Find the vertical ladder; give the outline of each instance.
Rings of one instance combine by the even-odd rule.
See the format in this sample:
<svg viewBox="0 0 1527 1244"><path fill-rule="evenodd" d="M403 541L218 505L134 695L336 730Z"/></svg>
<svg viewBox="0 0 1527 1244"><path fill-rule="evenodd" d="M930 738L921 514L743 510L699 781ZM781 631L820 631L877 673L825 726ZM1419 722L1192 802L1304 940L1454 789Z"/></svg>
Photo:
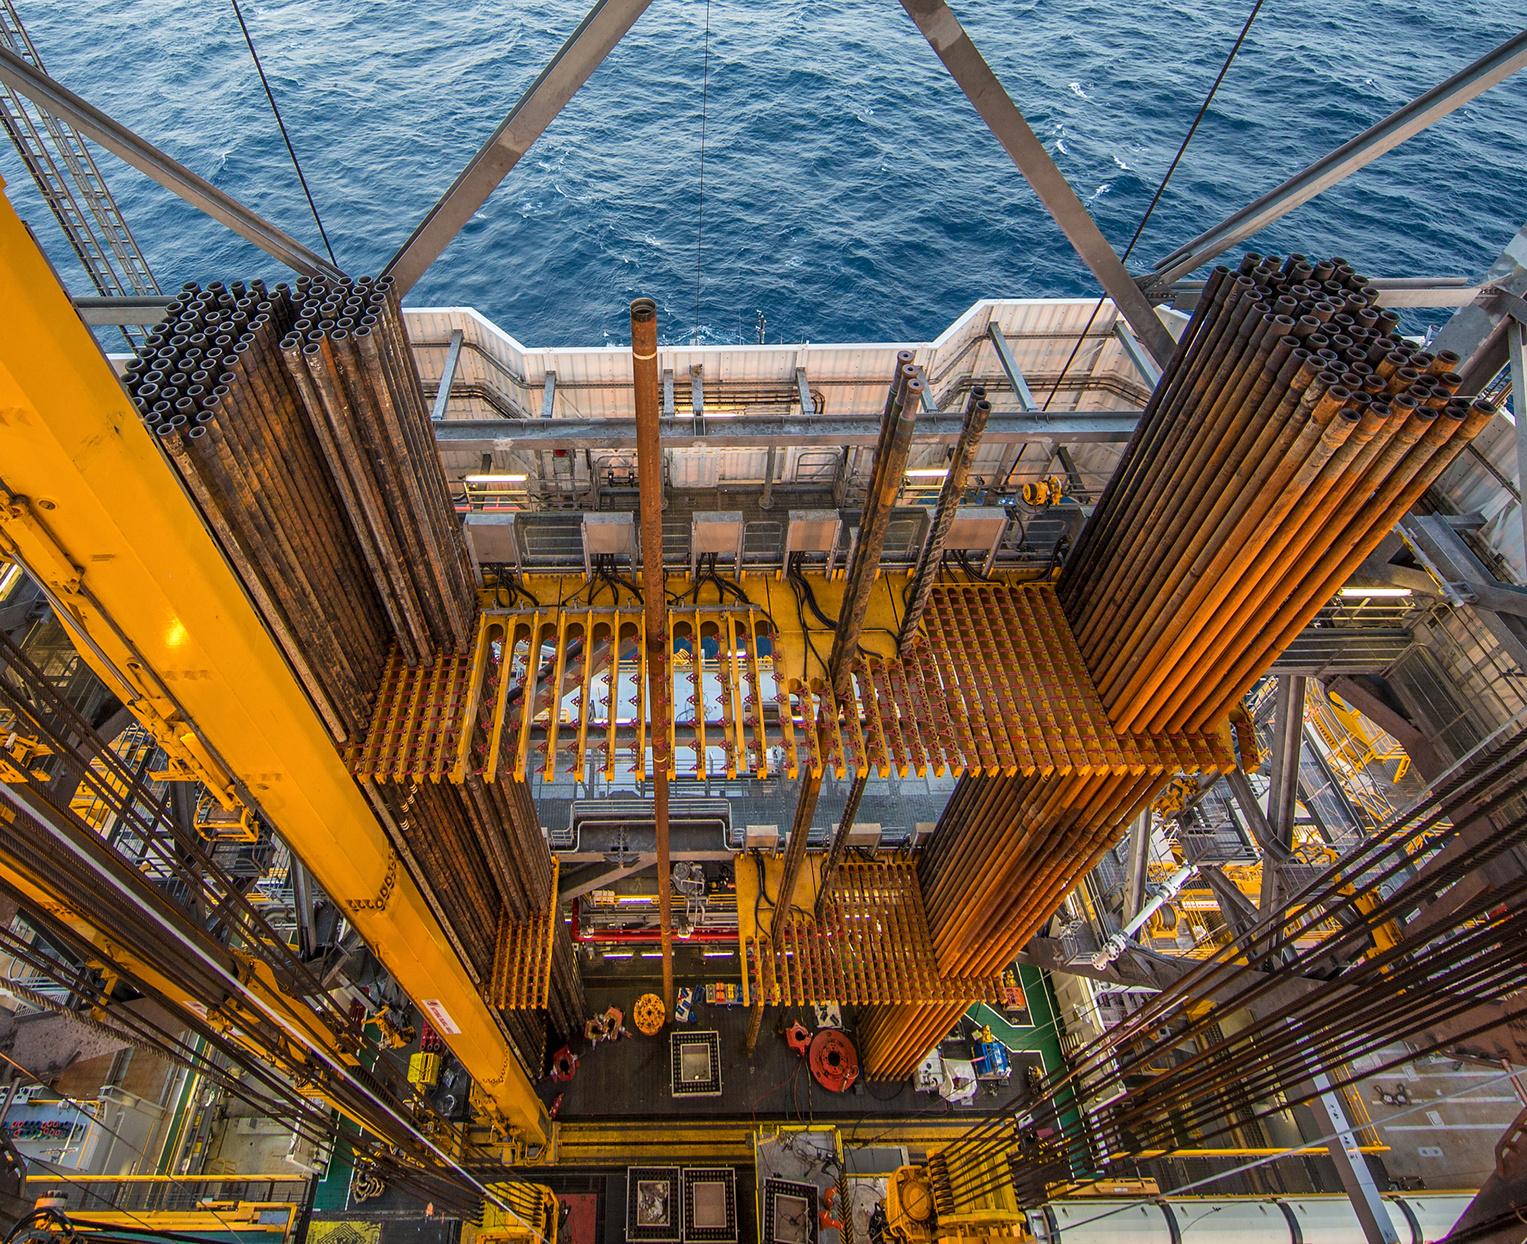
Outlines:
<svg viewBox="0 0 1527 1244"><path fill-rule="evenodd" d="M0 120L100 296L154 295L160 292L147 262L122 215L80 133L73 126L32 105L8 87L0 83ZM18 16L13 0L0 0L0 44L42 69L42 63Z"/></svg>

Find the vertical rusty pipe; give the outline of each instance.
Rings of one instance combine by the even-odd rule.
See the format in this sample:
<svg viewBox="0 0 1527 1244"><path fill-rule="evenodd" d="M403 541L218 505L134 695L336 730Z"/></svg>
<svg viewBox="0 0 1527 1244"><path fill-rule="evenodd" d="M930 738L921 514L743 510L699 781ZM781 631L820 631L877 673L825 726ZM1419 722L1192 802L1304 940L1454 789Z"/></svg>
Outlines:
<svg viewBox="0 0 1527 1244"><path fill-rule="evenodd" d="M823 865L821 881L815 905L815 918L819 924L825 915L827 904L836 879L837 869L846 851L849 837L868 778L867 772L862 772L854 778L842 813L837 831L832 840L826 860Z"/></svg>
<svg viewBox="0 0 1527 1244"><path fill-rule="evenodd" d="M903 482L903 475L925 383L910 363L901 370L906 380L899 401L893 400L882 429L881 442L861 522L858 543L845 588L828 663L828 674L834 695L840 704L852 698L851 670L870 597L875 582L892 511Z"/></svg>
<svg viewBox="0 0 1527 1244"><path fill-rule="evenodd" d="M967 406L959 440L940 494L931 530L916 570L909 605L898 636L898 651L905 656L910 649L937 573L948 532L960 504L969 470L979 449L991 408L983 386L973 386Z"/></svg>
<svg viewBox="0 0 1527 1244"><path fill-rule="evenodd" d="M664 1004L667 1016L673 1013L673 983L669 838L668 716L671 710L669 701L667 612L662 561L662 498L659 375L657 360L656 305L650 298L638 298L630 306L636 432L645 636L654 764L653 779Z"/></svg>
<svg viewBox="0 0 1527 1244"><path fill-rule="evenodd" d="M891 509L899 489L917 412L925 386L915 366L901 352L884 413L858 544L843 595L827 670L828 680L838 703L852 702L852 665L883 546ZM821 774L809 770L803 776L784 858L779 891L770 925L771 937L777 937L783 928L807 851L807 842L822 782ZM824 697L815 723L802 725L818 731L818 756L826 755L829 721Z"/></svg>

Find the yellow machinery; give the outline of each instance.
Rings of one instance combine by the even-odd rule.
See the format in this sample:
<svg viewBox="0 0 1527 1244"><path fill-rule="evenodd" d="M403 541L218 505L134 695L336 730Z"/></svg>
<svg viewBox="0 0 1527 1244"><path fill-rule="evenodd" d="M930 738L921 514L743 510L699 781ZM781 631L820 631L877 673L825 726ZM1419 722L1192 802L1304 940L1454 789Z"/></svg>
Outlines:
<svg viewBox="0 0 1527 1244"><path fill-rule="evenodd" d="M282 1241L289 1239L301 1215L302 1180L285 1174L260 1178L272 1191L299 1199L247 1201L223 1195L232 1185L225 1177L189 1175L84 1175L58 1173L26 1175L24 1190L27 1198L35 1198L38 1209L55 1208L67 1214L69 1221L96 1228L149 1229L171 1233L273 1236ZM165 1191L192 1192L192 1204L177 1209L145 1208Z"/></svg>
<svg viewBox="0 0 1527 1244"><path fill-rule="evenodd" d="M931 1244L935 1241L963 1241L993 1239L1020 1239L1026 1237L1025 1219L1006 1171L1006 1155L995 1147L989 1154L961 1162L961 1184L985 1186L985 1190L961 1197L955 1193L940 1154L924 1166L899 1168L887 1182L886 1211L888 1230L902 1244Z"/></svg>
<svg viewBox="0 0 1527 1244"><path fill-rule="evenodd" d="M481 1227L469 1239L463 1234L463 1244L556 1244L559 1224L559 1205L553 1193L542 1185L520 1182L503 1182L490 1185L490 1190L507 1208L501 1208L490 1201L484 1208Z"/></svg>
<svg viewBox="0 0 1527 1244"><path fill-rule="evenodd" d="M0 340L0 554L23 567L41 587L87 663L165 749L174 776L202 781L224 810L259 809L338 904L405 991L440 1021L435 1025L478 1087L474 1100L498 1137L534 1151L549 1141L549 1123L502 1030L425 899L404 870L312 707L187 497L166 471L162 456L41 252L7 201L0 205L0 305L6 306L6 332ZM67 907L69 896L47 893L20 876L11 878L34 902ZM273 997L270 1004L294 1015L303 1004ZM332 1042L315 1024L303 1041Z"/></svg>
<svg viewBox="0 0 1527 1244"><path fill-rule="evenodd" d="M1063 476L1051 475L1036 480L1024 483L1022 487L1022 496L1025 504L1035 507L1043 507L1056 504L1070 493L1070 482Z"/></svg>

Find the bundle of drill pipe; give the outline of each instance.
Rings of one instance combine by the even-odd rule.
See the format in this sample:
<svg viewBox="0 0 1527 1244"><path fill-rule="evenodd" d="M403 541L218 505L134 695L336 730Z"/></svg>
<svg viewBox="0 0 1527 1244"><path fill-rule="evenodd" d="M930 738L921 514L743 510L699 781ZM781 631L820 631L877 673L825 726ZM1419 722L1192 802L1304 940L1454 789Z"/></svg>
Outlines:
<svg viewBox="0 0 1527 1244"><path fill-rule="evenodd" d="M1113 726L1137 734L1203 730L1219 723L1494 413L1487 399L1460 399L1451 355L1432 356L1397 335L1395 313L1376 307L1377 292L1342 261L1247 257L1238 273L1215 271L1124 456L1056 584L1062 607ZM963 777L919 865L942 972L972 976L997 971L1044 923L1170 777L1053 775ZM899 1008L870 1017L866 1065L902 1074L953 1020L943 1010Z"/></svg>
<svg viewBox="0 0 1527 1244"><path fill-rule="evenodd" d="M294 288L215 284L203 291L189 284L128 367L129 388L339 744L358 738L367 729L383 663L395 641L410 665L431 664L436 653L464 652L475 631L477 602L465 546L457 527L412 355L389 278L344 286L301 277Z"/></svg>
<svg viewBox="0 0 1527 1244"><path fill-rule="evenodd" d="M1489 400L1457 398L1456 356L1428 354L1395 333L1396 315L1375 305L1377 292L1340 260L1265 259L1250 254L1237 274L1217 269L1131 444L1057 584L1064 608L1110 716L1121 730L1198 729L1223 718L1494 413Z"/></svg>
<svg viewBox="0 0 1527 1244"><path fill-rule="evenodd" d="M961 777L919 862L919 880L941 975L974 978L998 976L1045 923L1076 884L1121 837L1126 827L1149 806L1171 775L1149 770L1140 774L1117 772ZM967 1004L930 1003L872 1008L860 1015L861 1058L874 1078L891 1079L910 1076L924 1057L955 1025Z"/></svg>
<svg viewBox="0 0 1527 1244"><path fill-rule="evenodd" d="M127 369L128 389L338 746L364 737L388 656L395 648L410 665L433 665L437 655L466 653L475 637L478 606L466 550L454 511L398 303L389 278L336 282L300 277L292 288L258 282L186 286ZM484 982L491 977L500 915L522 921L546 913L551 884L550 859L527 793L471 780L464 786L362 787L469 968ZM581 1024L582 999L566 929L556 940L552 1019L561 1032ZM522 1054L538 1074L541 1042L533 1017L511 1016Z"/></svg>

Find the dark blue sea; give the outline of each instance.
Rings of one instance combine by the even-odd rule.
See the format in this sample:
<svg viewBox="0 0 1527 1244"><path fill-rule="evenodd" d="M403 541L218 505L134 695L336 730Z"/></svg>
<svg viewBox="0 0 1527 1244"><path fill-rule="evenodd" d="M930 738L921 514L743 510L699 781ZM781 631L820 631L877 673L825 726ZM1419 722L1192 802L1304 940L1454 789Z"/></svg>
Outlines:
<svg viewBox="0 0 1527 1244"><path fill-rule="evenodd" d="M980 296L1090 296L1096 285L895 0L658 0L415 290L412 305L471 304L533 346L625 340L628 300L642 293L658 299L665 340L686 340L698 326L706 342L756 341L760 315L769 341L899 340L931 337ZM247 0L246 15L341 264L355 274L378 271L583 16L580 1ZM1391 0L1269 0L1130 261L1136 271L1487 51L1522 27L1520 4L1463 0L1428 6ZM1249 0L957 0L956 11L1116 248L1125 246L1249 10ZM22 15L51 74L237 198L316 247L318 237L227 0L18 0ZM1520 74L1258 236L1254 250L1344 255L1369 276L1480 275L1527 215L1527 73ZM101 164L162 285L280 272L267 257L109 156ZM7 143L0 175L77 293L86 280ZM702 248L697 266L703 87L706 125Z"/></svg>

